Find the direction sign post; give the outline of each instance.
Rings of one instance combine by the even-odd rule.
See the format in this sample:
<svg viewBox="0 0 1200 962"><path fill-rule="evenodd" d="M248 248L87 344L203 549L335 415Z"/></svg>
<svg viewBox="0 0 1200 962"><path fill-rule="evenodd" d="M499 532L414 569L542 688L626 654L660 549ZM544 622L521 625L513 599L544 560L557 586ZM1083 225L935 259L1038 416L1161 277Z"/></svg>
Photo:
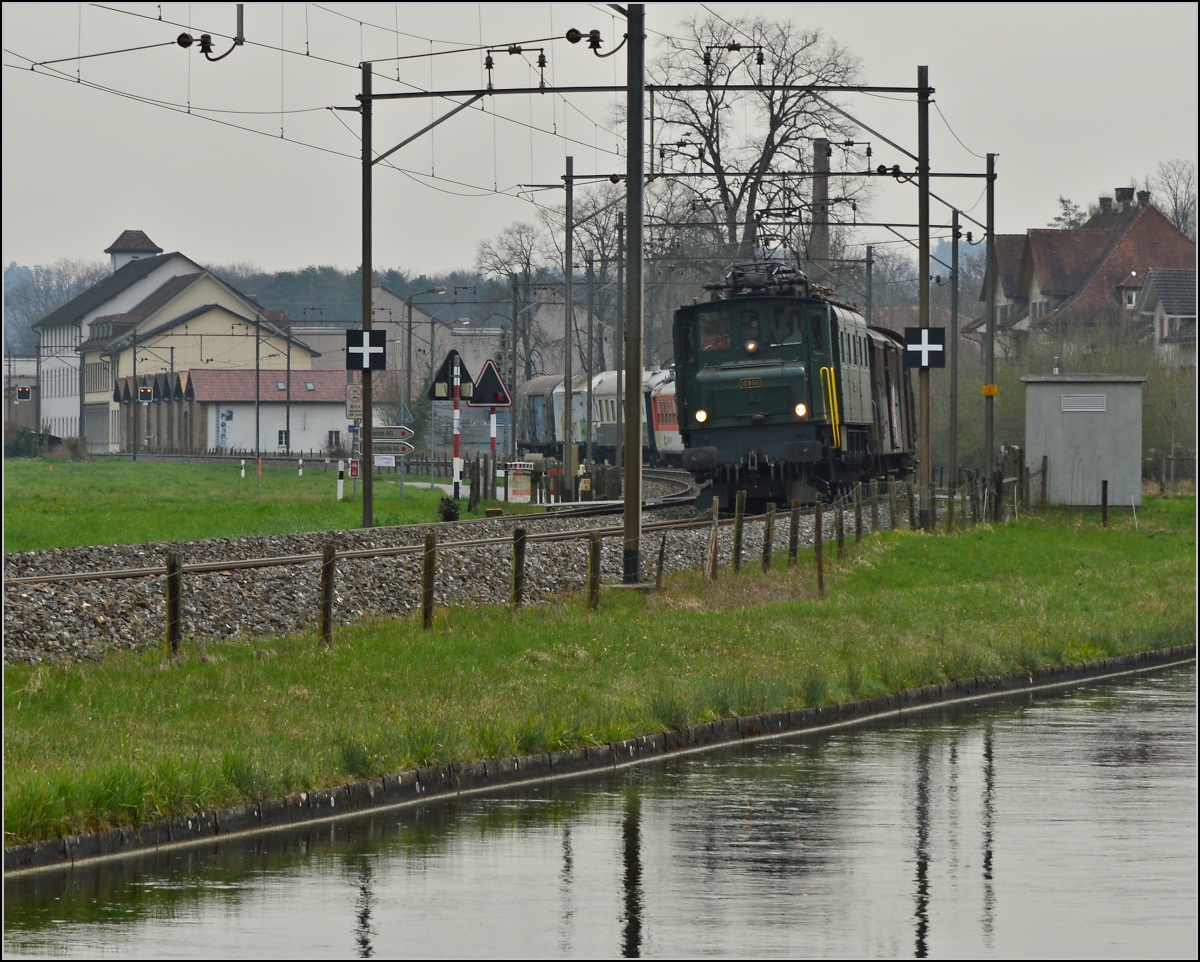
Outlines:
<svg viewBox="0 0 1200 962"><path fill-rule="evenodd" d="M409 441L416 434L408 425L401 425L376 426L373 435L373 450L375 454L390 455L397 455L402 459L416 449ZM404 498L404 478L406 471L406 464L400 463L399 496Z"/></svg>
<svg viewBox="0 0 1200 962"><path fill-rule="evenodd" d="M415 449L413 445L406 441L376 441L374 447L375 454L387 454L405 456L412 453Z"/></svg>

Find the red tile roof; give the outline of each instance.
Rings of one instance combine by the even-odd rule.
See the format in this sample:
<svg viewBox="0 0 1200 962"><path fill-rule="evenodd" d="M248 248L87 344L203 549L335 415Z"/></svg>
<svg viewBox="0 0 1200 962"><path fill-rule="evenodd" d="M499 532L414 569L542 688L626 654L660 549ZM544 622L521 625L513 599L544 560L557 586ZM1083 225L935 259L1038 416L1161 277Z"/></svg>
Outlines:
<svg viewBox="0 0 1200 962"><path fill-rule="evenodd" d="M1133 271L1143 280L1150 269L1194 269L1197 255L1195 243L1182 232L1154 205L1140 208L1126 230L1119 235L1103 259L1077 288L1077 292L1056 314L1071 310L1107 307L1115 304L1114 296L1117 286L1127 281Z"/></svg>
<svg viewBox="0 0 1200 962"><path fill-rule="evenodd" d="M1086 279L1102 260L1115 239L1114 232L1106 230L1072 229L1071 230L1032 229L1027 232L1027 248L1021 274L1021 294L1027 292L1032 272L1043 295L1068 296L1079 290Z"/></svg>
<svg viewBox="0 0 1200 962"><path fill-rule="evenodd" d="M197 402L255 402L255 371L249 370L190 369L186 375ZM291 371L291 402L345 403L346 372L337 370ZM272 370L259 372L259 403L283 402L287 396L286 390L281 390L276 386L287 381L287 371ZM313 383L315 390L307 390L306 383Z"/></svg>

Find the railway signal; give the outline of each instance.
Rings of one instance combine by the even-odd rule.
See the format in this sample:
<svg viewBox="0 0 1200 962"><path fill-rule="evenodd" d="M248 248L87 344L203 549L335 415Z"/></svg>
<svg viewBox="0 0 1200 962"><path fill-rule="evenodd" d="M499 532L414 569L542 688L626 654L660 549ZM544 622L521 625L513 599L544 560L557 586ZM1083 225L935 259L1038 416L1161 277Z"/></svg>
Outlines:
<svg viewBox="0 0 1200 962"><path fill-rule="evenodd" d="M473 395L466 405L473 408L489 408L490 451L494 462L496 451L497 422L496 417L497 408L510 408L514 402L494 360L489 358L485 361L475 382Z"/></svg>

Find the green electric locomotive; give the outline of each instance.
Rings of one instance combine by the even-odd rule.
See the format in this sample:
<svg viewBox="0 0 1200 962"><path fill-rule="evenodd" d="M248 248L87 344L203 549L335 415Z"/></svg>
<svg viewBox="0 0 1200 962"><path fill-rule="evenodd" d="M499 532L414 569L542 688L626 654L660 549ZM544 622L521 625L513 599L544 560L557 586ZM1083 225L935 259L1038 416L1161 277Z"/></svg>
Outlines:
<svg viewBox="0 0 1200 962"><path fill-rule="evenodd" d="M916 446L911 380L904 363L903 339L889 330L868 326L862 315L782 262L735 265L723 284L706 285L712 299L679 308L674 317L677 409L684 449L682 464L702 481L712 481L705 489L728 510L738 490L745 490L750 504L812 502L846 491L856 482L910 475Z"/></svg>

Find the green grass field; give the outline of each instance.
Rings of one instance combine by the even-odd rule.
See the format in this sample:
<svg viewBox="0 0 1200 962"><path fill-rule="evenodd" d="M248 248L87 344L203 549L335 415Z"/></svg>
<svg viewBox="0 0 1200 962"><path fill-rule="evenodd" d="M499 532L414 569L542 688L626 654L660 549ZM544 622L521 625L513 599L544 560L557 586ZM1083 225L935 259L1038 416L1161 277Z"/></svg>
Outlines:
<svg viewBox="0 0 1200 962"><path fill-rule="evenodd" d="M350 500L354 485L346 478L344 502L336 501L336 465L309 462L302 480L294 466L264 466L261 502L253 459L248 461L244 479L237 464L224 465L118 461L81 462L11 459L4 461L4 542L7 552L71 546L279 534L361 527L362 516L361 481L357 500ZM375 480L374 520L378 526L439 521L436 509L442 494L407 484L402 500L395 475L379 475ZM502 505L508 513L530 509L526 506ZM467 517L465 497L461 517Z"/></svg>
<svg viewBox="0 0 1200 962"><path fill-rule="evenodd" d="M326 650L310 635L208 644L189 640L182 656L123 654L94 665L5 667L5 830L8 843L143 820L333 784L425 764L581 746L732 715L831 703L955 678L1028 669L1186 643L1195 638L1195 500L1148 502L1136 529L1128 512L1104 530L1095 514L1057 512L947 537L901 532L870 537L829 568L826 600L816 599L811 551L793 572L778 564L767 576L750 563L739 577L724 569L714 585L691 573L670 578L663 592L646 597L610 591L594 613L577 597L513 614L501 609L441 610L430 632L416 619L380 620L338 629L334 648Z"/></svg>

